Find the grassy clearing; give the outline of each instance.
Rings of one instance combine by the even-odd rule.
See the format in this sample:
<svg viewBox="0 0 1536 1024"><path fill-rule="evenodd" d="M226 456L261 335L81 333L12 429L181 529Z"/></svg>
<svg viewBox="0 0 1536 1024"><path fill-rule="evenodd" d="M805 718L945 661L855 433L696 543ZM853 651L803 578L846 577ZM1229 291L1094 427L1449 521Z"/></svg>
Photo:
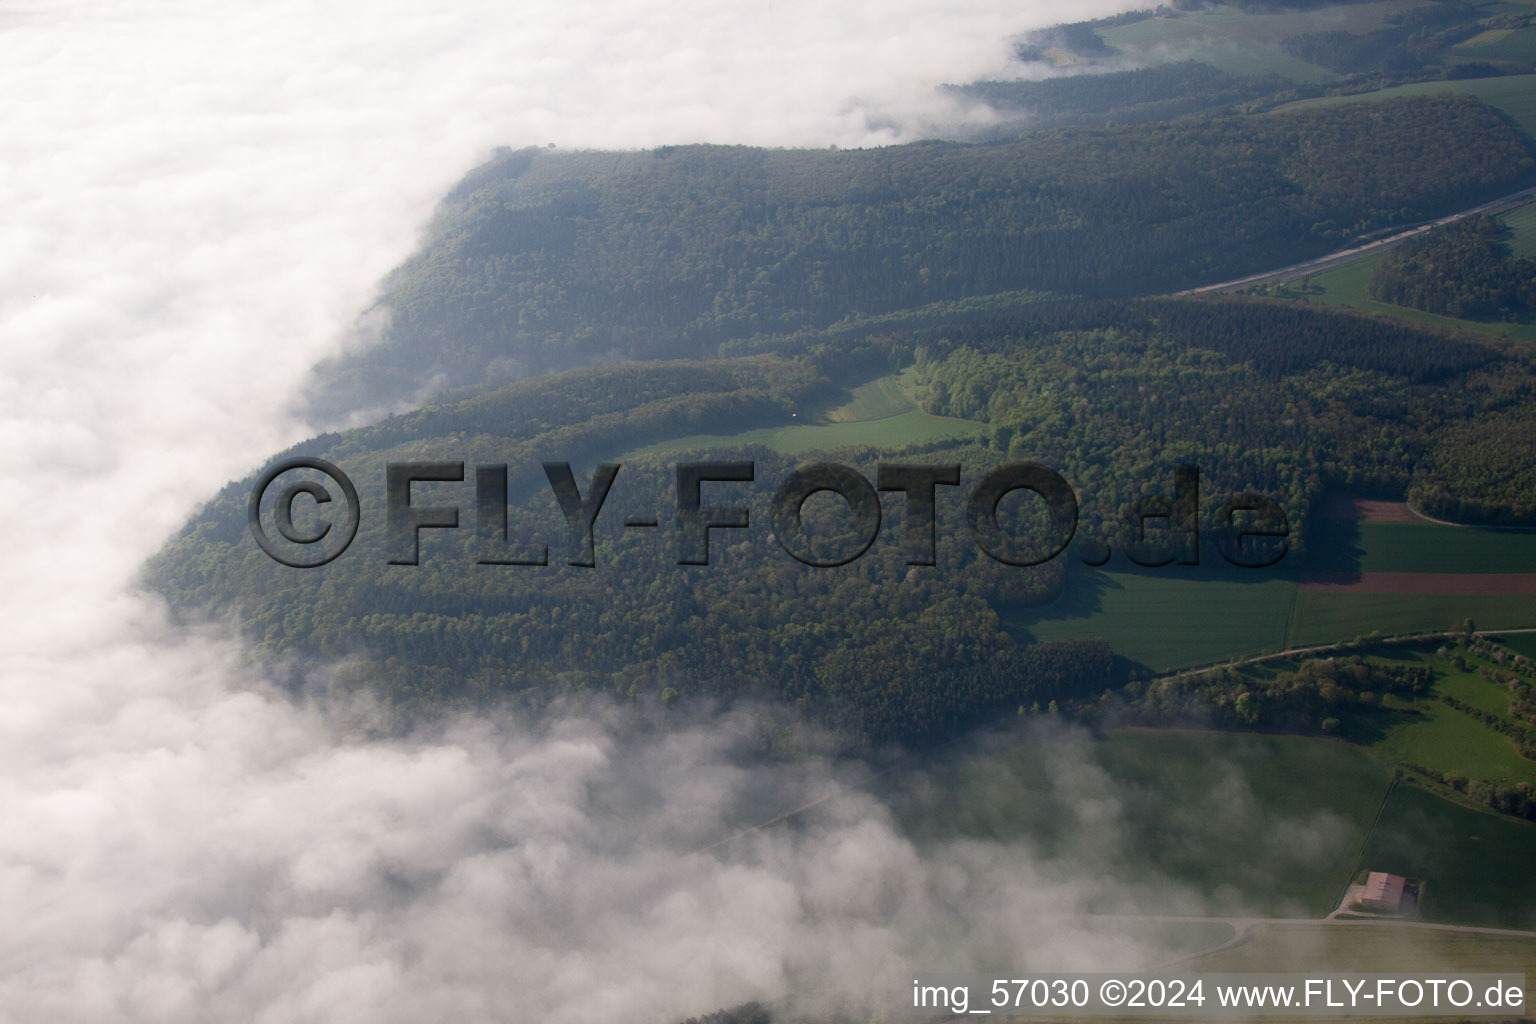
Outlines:
<svg viewBox="0 0 1536 1024"><path fill-rule="evenodd" d="M1530 257L1536 257L1536 202L1523 205L1501 216L1502 220L1511 231L1506 240L1515 255Z"/></svg>
<svg viewBox="0 0 1536 1024"><path fill-rule="evenodd" d="M1465 330L1487 335L1536 341L1536 324L1475 321L1442 316L1371 299L1368 295L1369 283L1382 257L1377 254L1310 276L1304 289L1293 288L1297 295L1310 302L1342 306L1390 316L1412 323Z"/></svg>
<svg viewBox="0 0 1536 1024"><path fill-rule="evenodd" d="M1064 596L1052 604L999 609L1006 628L1042 640L1093 638L1107 640L1118 655L1157 671L1207 664L1283 646L1296 585L1288 578L1254 574L1254 579L1219 578L1208 572L1181 573L1172 568L1141 573L1089 570L1073 576Z"/></svg>
<svg viewBox="0 0 1536 1024"><path fill-rule="evenodd" d="M1469 655L1467 672L1460 670L1453 662L1435 656L1431 650L1397 650L1390 653L1390 660L1430 666L1436 675L1432 692L1418 697L1384 696L1380 707L1343 716L1342 736L1368 746L1389 763L1408 763L1489 782L1536 782L1536 762L1521 756L1512 740L1462 711L1452 708L1439 699L1443 694L1490 714L1507 723L1521 725L1508 713L1512 697L1506 689L1475 674L1484 661Z"/></svg>
<svg viewBox="0 0 1536 1024"><path fill-rule="evenodd" d="M1028 845L1040 860L1042 872L1071 878L1098 877L1102 883L1082 895L1090 911L1104 913L1245 913L1318 916L1333 908L1390 779L1381 764L1359 748L1337 741L1301 737L1172 730L1116 730L1099 739L1054 731L1037 723L988 746L949 754L914 778L893 780L897 813L922 843L978 838Z"/></svg>
<svg viewBox="0 0 1536 1024"><path fill-rule="evenodd" d="M784 454L868 446L896 447L975 435L987 429L978 421L931 415L919 409L912 394L912 369L900 373L884 376L853 387L846 402L826 409L807 413L804 422L789 425L683 436L656 442L624 452L617 460L694 449L732 449L757 443Z"/></svg>
<svg viewBox="0 0 1536 1024"><path fill-rule="evenodd" d="M828 451L846 447L883 446L896 447L936 440L969 436L984 430L984 425L974 421L931 415L916 409L909 412L876 420L761 428L731 433L689 435L658 442L631 450L618 457L618 461L643 455L660 454L692 449L732 449L759 443L783 454L797 454L809 451Z"/></svg>
<svg viewBox="0 0 1536 1024"><path fill-rule="evenodd" d="M1504 720L1512 723L1516 721L1508 712L1511 696L1507 689L1471 672L1462 672L1451 664L1441 661L1438 666L1442 670L1437 690L1464 702L1473 707L1495 714ZM1536 762L1529 762L1532 771L1536 773ZM1480 665L1482 659L1475 659Z"/></svg>
<svg viewBox="0 0 1536 1024"><path fill-rule="evenodd" d="M1393 724L1386 736L1370 746L1389 760L1420 764L1449 773L1458 773L1471 778L1493 781L1536 778L1536 765L1519 757L1511 742L1469 716L1434 699L1413 701L1411 705L1394 701L1393 708L1405 708L1405 718Z"/></svg>
<svg viewBox="0 0 1536 1024"><path fill-rule="evenodd" d="M1428 880L1420 908L1426 920L1509 928L1536 929L1536 873L1530 869L1536 862L1536 825L1465 807L1409 785L1395 787L1365 848L1364 867Z"/></svg>
<svg viewBox="0 0 1536 1024"><path fill-rule="evenodd" d="M917 405L908 390L912 372L911 368L899 375L888 375L857 386L852 390L850 400L844 404L826 411L825 417L828 421L837 423L875 420L900 415L916 409Z"/></svg>
<svg viewBox="0 0 1536 1024"><path fill-rule="evenodd" d="M1301 101L1277 108L1277 113L1303 108L1309 105L1372 101L1397 97L1451 94L1471 95L1503 111L1529 136L1536 137L1536 75L1527 74L1468 80L1424 82L1398 86L1372 92L1346 96L1334 96Z"/></svg>

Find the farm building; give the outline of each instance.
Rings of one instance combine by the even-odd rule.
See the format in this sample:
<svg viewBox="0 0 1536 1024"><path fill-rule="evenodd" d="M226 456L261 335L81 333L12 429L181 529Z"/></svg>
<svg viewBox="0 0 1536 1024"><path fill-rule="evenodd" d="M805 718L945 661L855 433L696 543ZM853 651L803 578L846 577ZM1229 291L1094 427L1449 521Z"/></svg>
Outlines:
<svg viewBox="0 0 1536 1024"><path fill-rule="evenodd" d="M1367 878L1361 900L1366 908L1373 911L1387 913L1400 913L1406 880L1404 877L1382 872L1370 872Z"/></svg>

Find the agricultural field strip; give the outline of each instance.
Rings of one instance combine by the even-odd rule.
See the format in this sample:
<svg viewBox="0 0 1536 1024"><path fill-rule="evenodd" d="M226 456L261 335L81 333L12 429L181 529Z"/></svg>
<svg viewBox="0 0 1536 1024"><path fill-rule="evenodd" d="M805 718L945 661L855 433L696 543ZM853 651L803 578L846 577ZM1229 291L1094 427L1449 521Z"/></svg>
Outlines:
<svg viewBox="0 0 1536 1024"><path fill-rule="evenodd" d="M1332 578L1324 572L1298 581L1297 589L1304 592L1335 593L1474 596L1503 596L1536 595L1536 573L1465 573L1443 572L1367 571L1349 574L1347 578Z"/></svg>

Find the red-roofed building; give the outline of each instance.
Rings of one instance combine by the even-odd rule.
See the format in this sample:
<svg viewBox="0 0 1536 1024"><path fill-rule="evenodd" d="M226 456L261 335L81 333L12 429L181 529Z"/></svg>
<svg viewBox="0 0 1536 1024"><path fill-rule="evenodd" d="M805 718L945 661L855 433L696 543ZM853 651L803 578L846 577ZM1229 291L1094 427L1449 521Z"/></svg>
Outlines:
<svg viewBox="0 0 1536 1024"><path fill-rule="evenodd" d="M1404 877L1382 872L1370 872L1367 878L1361 901L1368 910L1387 913L1400 912L1406 881Z"/></svg>

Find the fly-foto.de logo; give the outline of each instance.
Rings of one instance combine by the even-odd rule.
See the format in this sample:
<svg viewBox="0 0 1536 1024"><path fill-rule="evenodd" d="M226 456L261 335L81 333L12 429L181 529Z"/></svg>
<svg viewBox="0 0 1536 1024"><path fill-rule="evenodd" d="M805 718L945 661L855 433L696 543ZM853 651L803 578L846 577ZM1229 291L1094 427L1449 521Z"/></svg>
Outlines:
<svg viewBox="0 0 1536 1024"><path fill-rule="evenodd" d="M937 565L939 509L945 491L962 486L962 466L879 463L874 481L847 465L825 462L800 467L783 478L767 505L773 538L791 558L818 569L847 565L864 555L879 536L885 516L881 493L899 495L902 551L908 566ZM461 530L464 508L472 508L479 566L550 566L550 545L509 536L508 465L476 465L471 488L464 461L389 462L384 469L385 543L388 565L419 566L423 530ZM327 460L299 455L274 464L260 475L248 501L248 524L257 543L272 559L292 568L315 568L337 559L355 539L363 515L358 492L349 476ZM1079 502L1070 484L1052 468L1036 462L1011 462L985 472L965 493L964 521L969 542L998 563L1028 568L1051 560L1068 550L1079 528ZM756 482L755 464L749 460L676 463L674 512L670 524L680 566L709 566L712 532L753 528L752 508L731 498L731 487ZM1125 518L1125 554L1138 565L1198 564L1200 547L1200 473L1194 465L1179 465L1174 469L1171 494L1145 497L1131 505ZM1261 568L1277 564L1288 551L1289 524L1282 506L1263 493L1246 492L1226 497L1214 511L1215 548L1234 567ZM596 568L594 532L622 466L616 462L597 464L584 488L567 462L541 463L566 527L566 565ZM808 538L804 514L807 500L826 491L839 497L849 513L831 548ZM1026 491L1043 502L1043 524L1026 536L1006 529L998 512L1005 498ZM460 504L427 504L416 501L414 484L460 484L464 490ZM1079 543L1077 554L1088 565L1103 565L1112 554L1107 544ZM661 530L663 518L652 512L623 518L625 529Z"/></svg>

